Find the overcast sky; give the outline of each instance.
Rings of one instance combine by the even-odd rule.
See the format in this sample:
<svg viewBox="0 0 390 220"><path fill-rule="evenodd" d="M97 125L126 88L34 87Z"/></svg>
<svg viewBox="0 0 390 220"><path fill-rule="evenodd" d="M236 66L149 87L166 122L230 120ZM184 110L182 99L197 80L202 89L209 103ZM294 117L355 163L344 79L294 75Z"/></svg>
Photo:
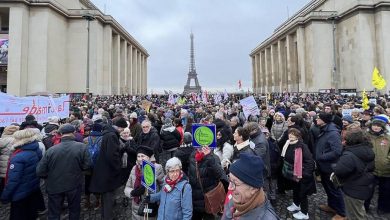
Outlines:
<svg viewBox="0 0 390 220"><path fill-rule="evenodd" d="M194 34L196 68L202 89L224 91L238 91L238 81L241 80L244 89L251 88L251 61L249 54L253 49L272 34L274 29L308 3L311 0L91 0L97 7L107 14L112 15L133 37L145 47L150 55L148 59L148 92L154 92L166 90L181 92L186 82L189 67L190 37L191 29Z"/></svg>

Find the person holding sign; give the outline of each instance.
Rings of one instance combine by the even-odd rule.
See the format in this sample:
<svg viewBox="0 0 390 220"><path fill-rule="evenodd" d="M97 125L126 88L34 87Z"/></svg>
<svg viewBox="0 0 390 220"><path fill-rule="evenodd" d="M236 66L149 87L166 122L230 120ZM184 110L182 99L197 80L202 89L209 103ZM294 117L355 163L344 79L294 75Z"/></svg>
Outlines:
<svg viewBox="0 0 390 220"><path fill-rule="evenodd" d="M153 154L153 149L147 146L140 145L137 150L137 158L136 165L132 169L124 191L126 196L132 199L132 204L131 208L132 212L131 220L140 220L144 218L138 215L138 210L140 206L142 201L145 197L146 189L141 183L142 175L142 170L141 168L142 160L149 161ZM157 185L163 182L163 178L164 174L162 166L159 164L154 164L155 166L156 177ZM156 219L150 217L148 219Z"/></svg>
<svg viewBox="0 0 390 220"><path fill-rule="evenodd" d="M159 192L146 197L144 202L161 202L158 210L158 219L165 220L191 220L192 216L192 190L187 178L182 170L182 166L181 162L177 157L173 157L167 161L165 168L167 175L164 179L164 184L163 189Z"/></svg>

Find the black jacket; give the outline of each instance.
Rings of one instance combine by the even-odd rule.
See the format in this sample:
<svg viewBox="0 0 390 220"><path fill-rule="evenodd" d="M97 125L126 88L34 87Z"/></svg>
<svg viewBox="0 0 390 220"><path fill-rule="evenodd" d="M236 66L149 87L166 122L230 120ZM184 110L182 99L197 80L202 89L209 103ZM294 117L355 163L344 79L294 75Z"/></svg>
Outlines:
<svg viewBox="0 0 390 220"><path fill-rule="evenodd" d="M73 137L62 137L61 143L52 147L47 150L37 167L37 174L39 177L46 178L47 193L52 194L57 194L72 190L81 185L83 178L83 171L87 170L90 166L90 160L88 150L86 145L75 141Z"/></svg>
<svg viewBox="0 0 390 220"><path fill-rule="evenodd" d="M139 137L137 141L138 146L142 146L141 145L150 147L151 148L154 150L155 157L158 162L158 154L160 150L160 137L158 134L157 130L153 127L152 127L149 132L149 133L146 134L142 132Z"/></svg>
<svg viewBox="0 0 390 220"><path fill-rule="evenodd" d="M119 133L111 126L107 126L103 132L101 147L94 169L91 181L90 188L91 192L101 193L110 192L118 188L121 184L121 169L122 163L121 156L121 152L119 137Z"/></svg>
<svg viewBox="0 0 390 220"><path fill-rule="evenodd" d="M288 162L293 165L294 164L295 156L295 151L298 147L302 149L302 157L303 155L302 164L302 178L298 184L299 184L299 191L300 195L304 196L305 195L310 195L316 192L316 187L313 173L315 167L315 163L308 147L305 143L304 145L302 139L295 144L290 145L287 149L286 152L284 159Z"/></svg>
<svg viewBox="0 0 390 220"><path fill-rule="evenodd" d="M315 154L315 159L319 168L321 172L329 174L333 172L332 165L336 163L341 155L342 149L341 136L339 131L336 126L332 123L330 123L321 128L321 130L317 140L316 139Z"/></svg>
<svg viewBox="0 0 390 220"><path fill-rule="evenodd" d="M251 146L253 149L256 155L262 158L264 162L265 167L264 172L265 177L267 177L271 176L271 170L270 159L269 146L268 142L264 134L260 131L259 131L254 134L250 135L250 143L251 141L254 145L254 147Z"/></svg>
<svg viewBox="0 0 390 220"><path fill-rule="evenodd" d="M371 195L373 190L374 184L374 178L373 173L375 164L374 163L375 155L371 147L366 144L358 144L360 145L349 146L345 147L343 152L337 163L334 167L334 172L337 177L341 183L343 183L342 189L345 194L349 196L357 199L364 200L368 199Z"/></svg>
<svg viewBox="0 0 390 220"><path fill-rule="evenodd" d="M161 131L160 137L161 139L161 145L163 150L169 150L174 148L178 148L180 146L181 136L179 132L176 128L172 126L173 127L163 128Z"/></svg>
<svg viewBox="0 0 390 220"><path fill-rule="evenodd" d="M176 152L174 154L175 157L179 158L182 164L182 169L184 173L188 176L189 165L190 163L190 159L189 159L192 154L195 150L195 148L191 146L186 147L182 147L178 148Z"/></svg>
<svg viewBox="0 0 390 220"><path fill-rule="evenodd" d="M195 155L196 151L195 151L190 155L189 174L189 181L192 188L192 195L193 207L194 211L199 212L205 212L204 206L205 208L204 199L204 194L211 190L215 188L221 179L226 189L228 185L228 181L225 173L221 166L220 161L217 156L211 153L205 156L201 162L197 163L195 159ZM196 167L198 166L199 173L203 188L203 193L200 183L198 179L197 174Z"/></svg>

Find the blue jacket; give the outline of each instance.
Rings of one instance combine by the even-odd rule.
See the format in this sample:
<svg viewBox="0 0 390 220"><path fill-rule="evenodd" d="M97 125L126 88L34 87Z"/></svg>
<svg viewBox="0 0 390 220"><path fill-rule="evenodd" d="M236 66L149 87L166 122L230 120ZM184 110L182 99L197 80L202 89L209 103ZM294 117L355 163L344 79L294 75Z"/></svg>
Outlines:
<svg viewBox="0 0 390 220"><path fill-rule="evenodd" d="M18 201L29 196L33 192L39 189L39 185L40 181L36 174L36 168L38 163L42 157L42 153L39 147L39 143L35 141L19 147L22 151L18 153L11 159L8 174L8 181L1 196L1 200L5 202L14 201Z"/></svg>
<svg viewBox="0 0 390 220"><path fill-rule="evenodd" d="M329 174L333 172L332 165L336 164L338 160L341 155L343 149L341 141L341 136L339 131L336 126L332 123L329 124L322 128L315 145L315 158L318 166L321 172L327 173Z"/></svg>
<svg viewBox="0 0 390 220"><path fill-rule="evenodd" d="M155 202L159 201L160 205L158 211L158 220L191 220L193 208L192 207L192 191L191 186L187 180L182 179L174 188L171 192L167 193L163 190L162 190L155 194L151 194L150 201Z"/></svg>

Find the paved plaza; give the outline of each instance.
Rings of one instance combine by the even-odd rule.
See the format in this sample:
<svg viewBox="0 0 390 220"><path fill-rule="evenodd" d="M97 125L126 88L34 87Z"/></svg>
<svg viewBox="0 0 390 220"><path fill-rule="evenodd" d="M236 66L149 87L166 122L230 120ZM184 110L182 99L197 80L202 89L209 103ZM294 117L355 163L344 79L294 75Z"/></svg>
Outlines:
<svg viewBox="0 0 390 220"><path fill-rule="evenodd" d="M331 220L332 215L326 213L319 210L318 205L326 203L326 196L324 191L320 183L317 187L318 189L318 193L309 197L309 213L310 219L321 220ZM278 195L277 204L275 209L279 216L283 220L293 220L292 214L287 211L286 207L290 205L292 201L292 192L290 191L283 195ZM131 202L127 207L123 202L124 196L122 193L117 200L117 204L115 207L115 212L118 220L127 220L131 219L131 209L130 211ZM81 217L80 219L87 220L101 219L100 210L82 210ZM372 212L368 216L368 220L386 220L390 219L390 216L380 216L376 214L376 202L371 205ZM4 220L9 219L9 205L0 204L0 220ZM61 219L66 220L68 216L65 210ZM47 216L40 216L39 220L47 219ZM373 199L376 200L376 195ZM118 192L122 192L122 190Z"/></svg>

